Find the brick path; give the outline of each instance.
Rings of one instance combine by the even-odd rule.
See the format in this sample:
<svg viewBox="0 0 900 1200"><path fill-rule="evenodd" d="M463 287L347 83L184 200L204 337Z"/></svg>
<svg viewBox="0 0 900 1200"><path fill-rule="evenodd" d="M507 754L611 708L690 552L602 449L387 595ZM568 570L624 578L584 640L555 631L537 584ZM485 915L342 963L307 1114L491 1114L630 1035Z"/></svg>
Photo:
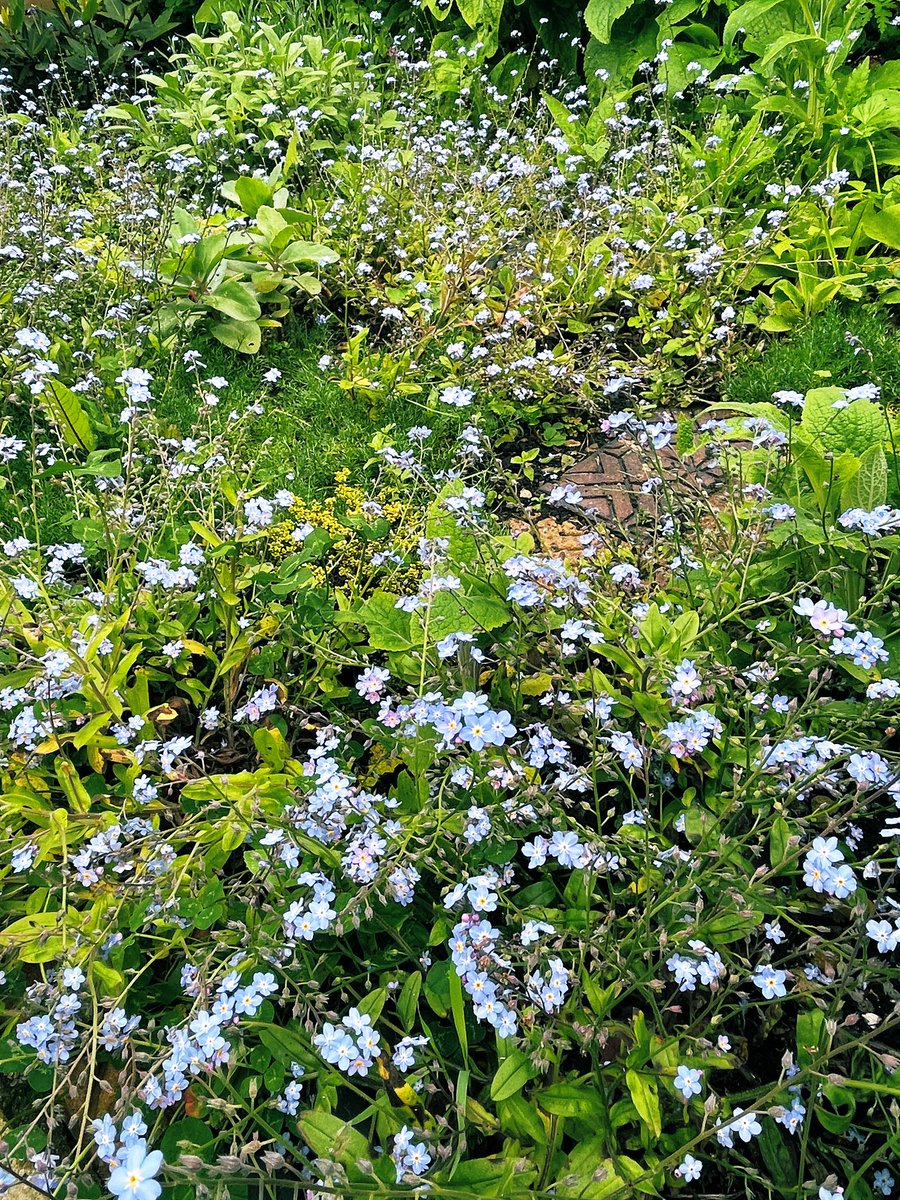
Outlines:
<svg viewBox="0 0 900 1200"><path fill-rule="evenodd" d="M595 514L600 533L606 527L615 535L626 535L645 522L654 523L660 514L673 510L695 514L699 504L707 512L724 485L723 474L706 448L701 446L691 457L680 458L673 444L659 451L638 444L628 433L606 440L581 460L565 470L554 484L543 485L545 493L557 484L570 484L579 490L583 498L580 507ZM664 476L665 490L644 492L641 485L651 478Z"/></svg>

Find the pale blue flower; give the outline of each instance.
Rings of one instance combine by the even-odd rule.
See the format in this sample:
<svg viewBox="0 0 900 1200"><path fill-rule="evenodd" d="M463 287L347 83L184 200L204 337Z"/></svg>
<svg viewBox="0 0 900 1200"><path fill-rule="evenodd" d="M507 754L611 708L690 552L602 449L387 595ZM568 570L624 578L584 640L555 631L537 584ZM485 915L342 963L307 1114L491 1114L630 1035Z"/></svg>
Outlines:
<svg viewBox="0 0 900 1200"><path fill-rule="evenodd" d="M154 1178L163 1163L163 1155L159 1150L148 1153L146 1143L141 1140L127 1148L124 1163L113 1170L108 1183L108 1192L122 1200L157 1200L162 1190L161 1184Z"/></svg>

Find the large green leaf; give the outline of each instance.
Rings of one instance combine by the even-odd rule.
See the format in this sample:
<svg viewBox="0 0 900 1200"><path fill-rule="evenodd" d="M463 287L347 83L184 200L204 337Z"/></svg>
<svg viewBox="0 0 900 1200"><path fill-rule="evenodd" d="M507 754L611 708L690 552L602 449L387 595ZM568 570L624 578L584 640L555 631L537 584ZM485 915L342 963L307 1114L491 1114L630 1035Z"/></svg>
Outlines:
<svg viewBox="0 0 900 1200"><path fill-rule="evenodd" d="M458 8L467 25L478 33L480 39L484 44L483 54L489 58L496 52L498 41L497 36L505 0L457 0Z"/></svg>
<svg viewBox="0 0 900 1200"><path fill-rule="evenodd" d="M241 353L254 354L259 350L261 343L261 328L255 321L243 321L230 319L226 321L213 324L210 330L214 337L223 344Z"/></svg>
<svg viewBox="0 0 900 1200"><path fill-rule="evenodd" d="M305 241L292 241L290 262L300 262L318 265L327 265L338 261L339 257L338 253L329 247L321 244Z"/></svg>
<svg viewBox="0 0 900 1200"><path fill-rule="evenodd" d="M662 1130L661 1109L656 1081L645 1075L629 1068L626 1072L626 1083L637 1112L654 1137L660 1137Z"/></svg>
<svg viewBox="0 0 900 1200"><path fill-rule="evenodd" d="M95 448L95 439L87 415L82 407L77 395L65 385L53 380L48 380L41 397L66 444L90 451Z"/></svg>
<svg viewBox="0 0 900 1200"><path fill-rule="evenodd" d="M893 249L900 249L900 204L885 207L881 212L868 214L861 220L861 228L867 236Z"/></svg>
<svg viewBox="0 0 900 1200"><path fill-rule="evenodd" d="M208 306L239 322L254 322L261 316L260 306L252 291L245 285L235 280L231 280L223 283L204 298Z"/></svg>
<svg viewBox="0 0 900 1200"><path fill-rule="evenodd" d="M841 502L844 509L859 508L869 511L884 503L887 497L888 479L888 465L885 453L881 445L877 444L869 447L861 456L858 470L844 485L841 495Z"/></svg>
<svg viewBox="0 0 900 1200"><path fill-rule="evenodd" d="M628 11L632 4L633 0L589 0L584 16L585 23L590 33L602 44L609 44L611 40L611 33L614 22Z"/></svg>
<svg viewBox="0 0 900 1200"><path fill-rule="evenodd" d="M298 1124L301 1135L316 1157L330 1159L352 1169L360 1159L371 1159L371 1153L368 1143L361 1133L335 1115L322 1111L313 1110L302 1113L298 1118Z"/></svg>
<svg viewBox="0 0 900 1200"><path fill-rule="evenodd" d="M845 400L845 390L835 387L812 389L806 396L802 419L802 427L814 441L836 455L848 450L860 458L873 445L881 445L889 435L887 419L881 406L870 400L861 398L841 407Z"/></svg>
<svg viewBox="0 0 900 1200"><path fill-rule="evenodd" d="M596 1119L603 1110L603 1103L599 1095L589 1084L557 1083L539 1092L535 1098L540 1107L547 1113L564 1117L592 1118Z"/></svg>
<svg viewBox="0 0 900 1200"><path fill-rule="evenodd" d="M239 200L242 209L248 216L254 216L261 205L270 203L274 194L274 188L263 180L253 176L244 176L237 179L234 184L234 190Z"/></svg>
<svg viewBox="0 0 900 1200"><path fill-rule="evenodd" d="M788 51L796 51L803 57L808 58L817 57L824 53L825 43L823 39L813 34L791 31L787 31L774 40L758 63L757 70L763 73L774 64Z"/></svg>
<svg viewBox="0 0 900 1200"><path fill-rule="evenodd" d="M743 31L749 36L753 36L763 31L765 24L764 18L773 10L786 3L786 0L750 0L731 13L726 23L723 35L723 46L727 49L732 46L738 33Z"/></svg>
<svg viewBox="0 0 900 1200"><path fill-rule="evenodd" d="M515 1096L536 1074L536 1070L529 1056L519 1050L513 1050L510 1054L499 1066L490 1085L490 1095L494 1101L499 1102Z"/></svg>
<svg viewBox="0 0 900 1200"><path fill-rule="evenodd" d="M846 408L838 411L836 418L829 430L832 443L829 448L836 452L848 450L860 458L874 445L880 446L889 436L888 423L882 407L869 399L860 399L853 402Z"/></svg>
<svg viewBox="0 0 900 1200"><path fill-rule="evenodd" d="M410 614L396 607L397 597L384 591L376 591L366 602L359 607L354 615L354 620L363 624L369 633L369 648L393 651L409 650L413 644L410 629Z"/></svg>

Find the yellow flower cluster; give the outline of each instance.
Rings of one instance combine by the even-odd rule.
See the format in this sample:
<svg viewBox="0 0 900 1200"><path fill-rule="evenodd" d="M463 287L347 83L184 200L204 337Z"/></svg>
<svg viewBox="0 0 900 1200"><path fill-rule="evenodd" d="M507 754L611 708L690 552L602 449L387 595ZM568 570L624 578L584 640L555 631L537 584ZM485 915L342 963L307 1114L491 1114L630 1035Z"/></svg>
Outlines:
<svg viewBox="0 0 900 1200"><path fill-rule="evenodd" d="M293 531L308 525L325 532L333 543L319 563L309 564L315 583L361 591L370 585L379 571L388 570L390 574L390 589L399 592L416 589L421 576L421 568L417 562L406 565L388 564L384 569L373 567L371 559L376 550L388 548L405 558L415 549L418 539L425 531L422 508L410 504L396 484L386 484L370 497L362 487L348 483L350 472L345 468L335 474L333 493L319 500L297 499L288 511L287 519L273 529L267 541L269 557L277 564L299 550ZM389 527L382 538L372 541L371 528L377 521L385 521ZM363 523L369 527L368 536L362 537L357 526Z"/></svg>

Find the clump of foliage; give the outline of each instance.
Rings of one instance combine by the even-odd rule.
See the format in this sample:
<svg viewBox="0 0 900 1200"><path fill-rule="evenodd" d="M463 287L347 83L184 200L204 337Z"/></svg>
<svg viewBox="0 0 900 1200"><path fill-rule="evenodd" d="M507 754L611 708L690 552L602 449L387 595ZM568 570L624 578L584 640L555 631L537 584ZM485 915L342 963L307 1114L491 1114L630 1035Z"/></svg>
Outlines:
<svg viewBox="0 0 900 1200"><path fill-rule="evenodd" d="M534 554L531 538L492 531L481 490L463 477L429 488L427 462L412 448L385 454L428 512L416 590L343 594L295 558L275 565L264 550L292 496L240 485L224 460L213 477L189 469L219 453L198 428L184 444L157 438L145 404L137 404L116 505L81 475L70 479L85 519L79 545L9 545L6 574L7 738L3 817L13 836L2 896L8 991L18 1015L4 1063L51 1097L66 1079L87 1096L73 1127L25 1119L16 1146L59 1178L113 1179L132 1129L165 1154L173 1197L195 1162L223 1169L235 1144L243 1167L274 1167L316 1186L401 1190L426 1174L436 1186L489 1187L525 1197L551 1183L566 1195L662 1194L699 1175L712 1190L734 1176L784 1192L809 1174L827 1190L872 1173L898 1135L889 1107L896 1017L890 957L900 935L892 904L895 768L874 746L893 717L895 636L881 600L893 582L893 533L869 546L868 591L849 612L831 601L844 548L800 580L767 529L775 516L764 503L735 511L733 539L714 551L697 530L676 526L636 561L591 567L597 535L586 533L580 569ZM178 478L177 504L159 504L159 480ZM460 468L471 471L477 436L464 430ZM90 1084L107 1079L118 1099L110 1111Z"/></svg>
<svg viewBox="0 0 900 1200"><path fill-rule="evenodd" d="M29 85L42 71L49 71L51 79L69 93L88 94L101 89L109 76L163 48L165 37L189 21L194 7L190 0L166 0L159 6L143 0L59 0L52 4L33 3L29 0L11 0L0 15L0 56L20 86Z"/></svg>
<svg viewBox="0 0 900 1200"><path fill-rule="evenodd" d="M300 1189L305 1195L590 1200L683 1195L867 1200L894 1192L900 1139L898 805L900 467L891 336L884 313L896 301L893 73L865 59L864 5L812 15L785 0L755 0L733 10L588 6L584 80L560 82L549 27L531 52L499 4L460 3L460 24L422 38L429 14L386 13L239 13L210 0L165 70L134 91L117 81L87 110L51 110L56 85L5 98L0 253L5 405L0 432L0 816L7 843L0 856L0 1191L148 1200ZM650 469L640 492L656 516L638 531L606 529L567 478L547 483L533 430L575 458L570 431L589 426ZM641 85L615 90L627 69L596 57L641 13ZM515 505L521 481L570 518L564 540ZM707 507L678 495L701 445L720 488ZM710 414L663 413L701 394Z"/></svg>

